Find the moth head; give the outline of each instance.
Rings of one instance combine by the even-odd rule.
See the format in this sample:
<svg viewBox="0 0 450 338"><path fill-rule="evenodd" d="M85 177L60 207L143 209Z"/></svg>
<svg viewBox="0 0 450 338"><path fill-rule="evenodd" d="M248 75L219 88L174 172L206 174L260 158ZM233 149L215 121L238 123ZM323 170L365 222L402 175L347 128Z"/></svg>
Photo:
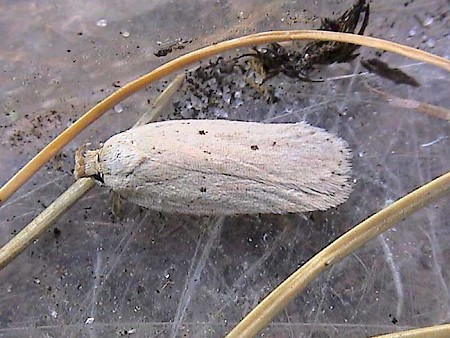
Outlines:
<svg viewBox="0 0 450 338"><path fill-rule="evenodd" d="M90 144L86 144L78 149L75 154L75 163L74 174L76 179L84 177L91 177L103 183L103 174L100 172L99 167L101 149L93 150L85 150L88 145Z"/></svg>

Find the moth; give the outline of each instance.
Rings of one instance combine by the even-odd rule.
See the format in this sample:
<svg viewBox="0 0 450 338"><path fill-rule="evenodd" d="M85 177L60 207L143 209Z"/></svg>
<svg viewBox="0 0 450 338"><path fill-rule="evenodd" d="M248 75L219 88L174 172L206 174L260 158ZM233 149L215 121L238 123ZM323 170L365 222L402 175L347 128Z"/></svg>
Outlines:
<svg viewBox="0 0 450 338"><path fill-rule="evenodd" d="M121 196L142 207L163 212L200 215L272 214L298 213L316 210L325 210L343 203L348 197L352 189L351 179L351 151L345 141L326 131L303 122L274 124L221 120L174 120L148 124L118 134L108 139L100 149L76 152L75 177L94 177Z"/></svg>

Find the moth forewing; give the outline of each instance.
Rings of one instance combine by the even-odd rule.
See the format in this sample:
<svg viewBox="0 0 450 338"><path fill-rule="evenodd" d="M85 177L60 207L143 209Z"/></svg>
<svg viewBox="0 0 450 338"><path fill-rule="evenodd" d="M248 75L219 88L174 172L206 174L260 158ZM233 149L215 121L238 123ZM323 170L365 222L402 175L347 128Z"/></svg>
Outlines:
<svg viewBox="0 0 450 338"><path fill-rule="evenodd" d="M281 214L327 209L338 205L346 200L351 190L351 153L345 141L323 130L304 123L272 124L219 120L178 120L148 124L113 136L97 151L87 152L77 176L90 176L97 175L103 178L104 184L136 204L147 208L165 212L204 215L222 215L268 213Z"/></svg>

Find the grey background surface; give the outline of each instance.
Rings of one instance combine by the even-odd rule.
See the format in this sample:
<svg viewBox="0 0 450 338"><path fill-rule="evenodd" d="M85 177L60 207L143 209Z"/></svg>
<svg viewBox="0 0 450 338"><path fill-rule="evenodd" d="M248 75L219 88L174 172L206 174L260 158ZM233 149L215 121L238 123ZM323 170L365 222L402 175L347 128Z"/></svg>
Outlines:
<svg viewBox="0 0 450 338"><path fill-rule="evenodd" d="M73 336L106 337L129 335L136 337L220 337L228 331L272 289L326 245L353 226L411 190L448 171L450 164L450 128L447 122L411 109L395 107L365 88L365 83L399 97L450 107L448 92L450 77L440 69L384 52L381 59L411 74L422 84L419 88L397 85L365 71L356 61L324 67L314 74L325 79L323 83L302 83L279 75L270 81L282 100L271 105L244 88L239 102L229 100L227 94L246 84L242 78L230 76L228 90L218 94L224 102L206 109L187 86L174 99L182 115L188 118L196 108L196 117L223 118L273 122L307 121L335 133L348 141L353 151L355 189L347 203L329 211L286 216L194 217L153 213L124 202L124 220L111 216L111 192L96 186L28 249L0 273L0 336L11 337L35 336L42 337ZM258 31L320 27L320 17L335 17L350 6L350 1L160 1L1 1L0 6L0 143L0 181L1 185L62 130L115 88L112 83L124 84L176 56L217 41ZM450 245L448 196L427 207L323 273L275 319L264 332L265 337L308 337L365 336L449 321L450 312L449 277ZM95 145L133 124L167 83L163 81L137 93L93 124L0 208L0 245L5 243L72 183L73 151L88 141ZM367 34L407 44L450 58L449 2L445 0L373 1ZM181 39L186 48L158 58L153 53ZM378 51L361 48L361 57L376 57ZM176 116L172 106L164 117Z"/></svg>

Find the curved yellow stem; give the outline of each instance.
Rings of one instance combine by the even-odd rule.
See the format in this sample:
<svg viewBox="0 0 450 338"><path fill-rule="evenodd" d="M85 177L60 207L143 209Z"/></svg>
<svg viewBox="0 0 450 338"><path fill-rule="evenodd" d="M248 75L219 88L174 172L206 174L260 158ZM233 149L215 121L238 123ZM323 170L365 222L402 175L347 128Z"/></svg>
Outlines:
<svg viewBox="0 0 450 338"><path fill-rule="evenodd" d="M435 338L450 337L450 324L442 324L444 325L439 325L410 330L396 332L388 334L377 336L371 338Z"/></svg>
<svg viewBox="0 0 450 338"><path fill-rule="evenodd" d="M158 80L168 75L200 60L232 49L276 42L299 40L311 40L334 41L356 44L388 51L432 64L450 71L450 61L443 58L417 49L381 39L353 34L311 30L294 30L292 31L277 31L258 33L222 42L196 50L167 63L122 87L99 103L87 112L52 141L11 178L5 185L0 188L0 206L27 181L49 160L55 155L77 135L98 118L111 108L137 91Z"/></svg>
<svg viewBox="0 0 450 338"><path fill-rule="evenodd" d="M231 338L246 338L256 336L274 317L320 273L374 238L408 216L445 194L450 192L450 171L405 196L351 229L317 254L289 277L273 291L236 326L226 337Z"/></svg>

